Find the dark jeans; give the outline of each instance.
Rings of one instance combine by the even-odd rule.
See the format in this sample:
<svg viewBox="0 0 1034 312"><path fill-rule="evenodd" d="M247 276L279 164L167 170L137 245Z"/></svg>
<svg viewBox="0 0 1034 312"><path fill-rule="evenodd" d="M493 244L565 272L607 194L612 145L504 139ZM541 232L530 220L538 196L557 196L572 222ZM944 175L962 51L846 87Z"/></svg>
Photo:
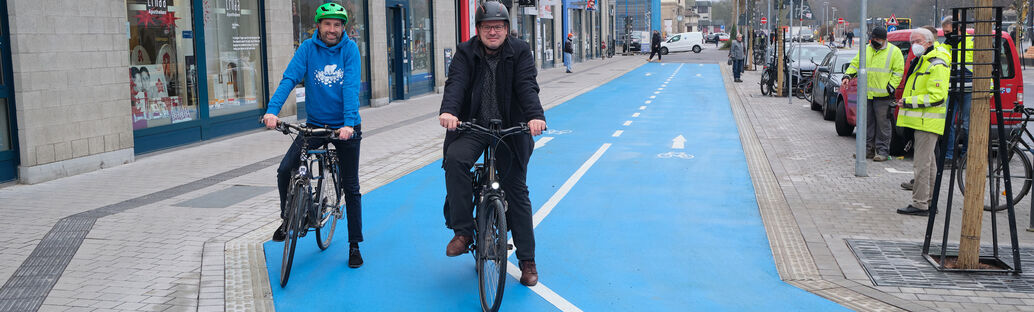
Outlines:
<svg viewBox="0 0 1034 312"><path fill-rule="evenodd" d="M740 59L742 60L733 60L733 74L735 79L740 79L740 76L743 70L744 64L744 60Z"/></svg>
<svg viewBox="0 0 1034 312"><path fill-rule="evenodd" d="M445 177L447 190L446 211L446 224L458 235L473 236L474 229L472 176L470 170L492 140L487 136L472 134L463 134L448 145L444 160ZM498 171L508 207L506 214L507 226L511 230L518 260L535 260L535 242L532 219L532 210L526 180L528 158L522 157L514 162L514 153L501 144L496 154Z"/></svg>
<svg viewBox="0 0 1034 312"><path fill-rule="evenodd" d="M355 133L351 139L343 141L338 139L315 138L309 139L307 143L310 149L323 146L329 142L335 146L337 153L339 167L338 184L343 193L342 197L346 204L346 211L349 242L362 242L361 199L358 174L361 136L361 125L354 126ZM298 136L285 155L278 169L277 179L281 206L281 218L285 218L285 203L293 171L300 165L302 136Z"/></svg>
<svg viewBox="0 0 1034 312"><path fill-rule="evenodd" d="M651 47L651 53L649 58L652 59L654 55L657 55L658 60L662 60L662 56L660 52L660 46L654 46L656 47Z"/></svg>

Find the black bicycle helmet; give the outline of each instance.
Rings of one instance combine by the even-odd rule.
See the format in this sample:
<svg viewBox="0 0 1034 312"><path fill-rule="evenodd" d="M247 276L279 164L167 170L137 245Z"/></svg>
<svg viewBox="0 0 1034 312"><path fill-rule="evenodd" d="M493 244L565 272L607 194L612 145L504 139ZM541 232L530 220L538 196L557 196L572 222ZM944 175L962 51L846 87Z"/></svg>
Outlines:
<svg viewBox="0 0 1034 312"><path fill-rule="evenodd" d="M509 14L505 5L497 1L485 1L476 11L475 20L478 25L483 21L505 21L509 24Z"/></svg>

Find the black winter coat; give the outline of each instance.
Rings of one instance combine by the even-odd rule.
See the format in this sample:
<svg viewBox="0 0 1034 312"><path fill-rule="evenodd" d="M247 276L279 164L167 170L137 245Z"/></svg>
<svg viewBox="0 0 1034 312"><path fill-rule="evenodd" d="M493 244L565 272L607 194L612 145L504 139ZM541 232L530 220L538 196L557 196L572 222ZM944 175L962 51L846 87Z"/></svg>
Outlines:
<svg viewBox="0 0 1034 312"><path fill-rule="evenodd" d="M659 33L655 33L652 35L651 42L651 46L656 48L660 48L662 39Z"/></svg>
<svg viewBox="0 0 1034 312"><path fill-rule="evenodd" d="M500 48L501 58L496 74L496 96L499 103L503 129L535 119L545 120L544 111L540 102L535 61L528 43L510 38L504 41ZM446 81L440 112L453 114L462 122L469 122L479 112L482 93L480 89L482 70L486 70L482 60L483 46L477 36L457 45L457 51L449 67L449 75ZM508 136L506 141L522 159L528 159L535 145L530 134ZM447 151L449 144L458 137L458 133L450 131L446 135L443 151Z"/></svg>

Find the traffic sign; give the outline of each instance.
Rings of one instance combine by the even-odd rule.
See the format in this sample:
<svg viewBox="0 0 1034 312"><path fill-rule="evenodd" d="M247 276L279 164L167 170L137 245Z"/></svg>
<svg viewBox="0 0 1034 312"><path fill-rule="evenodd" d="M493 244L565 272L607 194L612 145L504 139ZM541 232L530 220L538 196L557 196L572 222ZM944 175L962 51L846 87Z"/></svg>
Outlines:
<svg viewBox="0 0 1034 312"><path fill-rule="evenodd" d="M897 26L893 25L888 25L887 30L889 32L895 31L897 30Z"/></svg>
<svg viewBox="0 0 1034 312"><path fill-rule="evenodd" d="M899 25L894 14L892 14L889 20L888 19L886 24L889 26L895 26Z"/></svg>
<svg viewBox="0 0 1034 312"><path fill-rule="evenodd" d="M766 24L767 22L767 18L765 17L761 17L760 22L762 24Z"/></svg>
<svg viewBox="0 0 1034 312"><path fill-rule="evenodd" d="M838 18L838 19L837 23L840 24L844 24L845 22L843 18Z"/></svg>

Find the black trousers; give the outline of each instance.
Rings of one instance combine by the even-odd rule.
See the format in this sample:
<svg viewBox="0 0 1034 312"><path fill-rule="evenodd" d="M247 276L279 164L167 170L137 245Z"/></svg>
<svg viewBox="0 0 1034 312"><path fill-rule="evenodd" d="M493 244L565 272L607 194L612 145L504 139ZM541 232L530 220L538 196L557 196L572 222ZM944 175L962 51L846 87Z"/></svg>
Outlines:
<svg viewBox="0 0 1034 312"><path fill-rule="evenodd" d="M455 231L456 235L472 236L474 231L472 175L470 171L476 161L483 153L485 149L493 140L486 136L474 134L463 134L449 144L445 153L444 164L447 195L445 214L447 226ZM511 231L516 249L516 255L519 260L535 260L535 240L533 231L532 212L528 189L526 183L527 165L530 155L514 158L515 153L500 144L496 154L497 168L508 207L506 214L507 226Z"/></svg>
<svg viewBox="0 0 1034 312"><path fill-rule="evenodd" d="M660 52L660 46L655 46L657 47L651 47L651 53L649 58L652 59L654 55L657 55L658 60L662 60L662 56Z"/></svg>
<svg viewBox="0 0 1034 312"><path fill-rule="evenodd" d="M355 131L352 138L347 140L318 138L308 139L308 148L318 148L330 143L336 147L339 167L338 184L342 189L343 195L346 205L347 222L349 242L362 242L361 199L358 174L361 134L361 125L353 127ZM285 210L287 193L289 188L292 171L300 165L300 159L303 137L298 135L282 160L277 172L277 179L280 198L281 218L286 218Z"/></svg>

